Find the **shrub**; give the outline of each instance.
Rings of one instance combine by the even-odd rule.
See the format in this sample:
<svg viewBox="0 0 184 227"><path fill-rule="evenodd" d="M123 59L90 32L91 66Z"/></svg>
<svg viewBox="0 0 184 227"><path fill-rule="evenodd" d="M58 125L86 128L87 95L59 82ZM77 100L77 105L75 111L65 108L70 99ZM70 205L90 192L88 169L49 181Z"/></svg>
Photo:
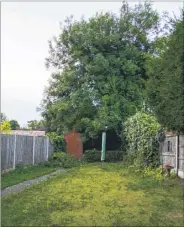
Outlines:
<svg viewBox="0 0 184 227"><path fill-rule="evenodd" d="M153 178L154 179L158 181L159 181L163 180L162 169L160 168L153 169L149 167L145 168L144 168L142 172L142 176L145 177Z"/></svg>
<svg viewBox="0 0 184 227"><path fill-rule="evenodd" d="M123 152L121 151L107 151L106 154L106 161L111 162L115 162L124 160L123 159Z"/></svg>
<svg viewBox="0 0 184 227"><path fill-rule="evenodd" d="M84 155L84 159L88 162L97 162L101 160L101 152L95 149L91 149L93 150L86 150Z"/></svg>
<svg viewBox="0 0 184 227"><path fill-rule="evenodd" d="M94 149L93 150L89 150L85 151L84 158L87 162L96 162L101 161L101 151ZM115 162L123 160L123 152L121 151L106 151L105 157L105 161L110 162Z"/></svg>
<svg viewBox="0 0 184 227"><path fill-rule="evenodd" d="M0 128L1 132L5 133L6 134L10 134L11 130L11 125L9 121L4 121L0 124Z"/></svg>
<svg viewBox="0 0 184 227"><path fill-rule="evenodd" d="M45 134L49 137L50 141L54 148L54 152L65 152L66 150L66 143L64 137L65 136L59 136L55 133L54 132L50 132L50 133Z"/></svg>
<svg viewBox="0 0 184 227"><path fill-rule="evenodd" d="M74 167L78 165L79 163L73 156L67 153L61 152L54 152L52 156L50 157L48 162L45 162L45 166L59 167L68 168Z"/></svg>
<svg viewBox="0 0 184 227"><path fill-rule="evenodd" d="M127 120L124 125L124 134L127 145L126 150L126 161L140 167L148 167L146 166L157 167L160 163L159 147L160 141L164 138L163 133L164 135L163 130L156 120L154 116L153 115L142 112L138 112Z"/></svg>

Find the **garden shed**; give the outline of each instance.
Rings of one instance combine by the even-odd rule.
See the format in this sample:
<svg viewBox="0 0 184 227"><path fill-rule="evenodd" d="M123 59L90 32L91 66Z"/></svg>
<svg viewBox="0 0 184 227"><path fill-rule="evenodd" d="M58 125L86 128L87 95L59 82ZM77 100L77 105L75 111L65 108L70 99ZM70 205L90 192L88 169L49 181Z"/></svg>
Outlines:
<svg viewBox="0 0 184 227"><path fill-rule="evenodd" d="M161 161L163 165L167 164L173 167L175 167L174 168L176 172L179 177L184 178L184 135L178 135L174 132L167 132L166 135L165 140L162 142L161 147Z"/></svg>

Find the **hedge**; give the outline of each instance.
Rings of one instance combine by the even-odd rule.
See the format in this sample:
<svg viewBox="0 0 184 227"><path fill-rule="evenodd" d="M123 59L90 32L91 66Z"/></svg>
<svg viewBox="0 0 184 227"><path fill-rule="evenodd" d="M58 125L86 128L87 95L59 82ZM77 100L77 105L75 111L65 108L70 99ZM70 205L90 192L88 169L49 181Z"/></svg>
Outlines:
<svg viewBox="0 0 184 227"><path fill-rule="evenodd" d="M89 150L85 151L84 156L84 160L88 162L96 162L101 161L101 151L94 149L93 150ZM106 151L105 157L105 161L109 162L113 162L122 161L123 159L123 151L118 151L114 150L116 151Z"/></svg>

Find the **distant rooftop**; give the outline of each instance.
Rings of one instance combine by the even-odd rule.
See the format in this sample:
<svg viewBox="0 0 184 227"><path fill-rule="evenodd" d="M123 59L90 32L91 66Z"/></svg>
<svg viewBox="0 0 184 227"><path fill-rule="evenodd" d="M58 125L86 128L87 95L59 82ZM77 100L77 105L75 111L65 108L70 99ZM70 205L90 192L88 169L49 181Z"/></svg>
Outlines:
<svg viewBox="0 0 184 227"><path fill-rule="evenodd" d="M13 130L9 133L13 135L20 135L35 136L45 136L45 131L38 131L24 130Z"/></svg>

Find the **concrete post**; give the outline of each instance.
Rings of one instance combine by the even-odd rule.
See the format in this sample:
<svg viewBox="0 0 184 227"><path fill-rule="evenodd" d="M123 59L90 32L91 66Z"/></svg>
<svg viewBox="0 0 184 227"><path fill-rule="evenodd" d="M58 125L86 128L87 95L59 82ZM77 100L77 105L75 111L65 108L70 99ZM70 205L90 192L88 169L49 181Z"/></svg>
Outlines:
<svg viewBox="0 0 184 227"><path fill-rule="evenodd" d="M15 133L14 140L14 147L13 160L13 169L15 169L16 157L16 135Z"/></svg>
<svg viewBox="0 0 184 227"><path fill-rule="evenodd" d="M35 152L35 135L33 138L33 164L34 166L34 162Z"/></svg>
<svg viewBox="0 0 184 227"><path fill-rule="evenodd" d="M179 149L179 136L177 133L176 140L176 175L178 175L178 163Z"/></svg>
<svg viewBox="0 0 184 227"><path fill-rule="evenodd" d="M49 138L46 138L46 161L48 161L48 157L49 147Z"/></svg>

